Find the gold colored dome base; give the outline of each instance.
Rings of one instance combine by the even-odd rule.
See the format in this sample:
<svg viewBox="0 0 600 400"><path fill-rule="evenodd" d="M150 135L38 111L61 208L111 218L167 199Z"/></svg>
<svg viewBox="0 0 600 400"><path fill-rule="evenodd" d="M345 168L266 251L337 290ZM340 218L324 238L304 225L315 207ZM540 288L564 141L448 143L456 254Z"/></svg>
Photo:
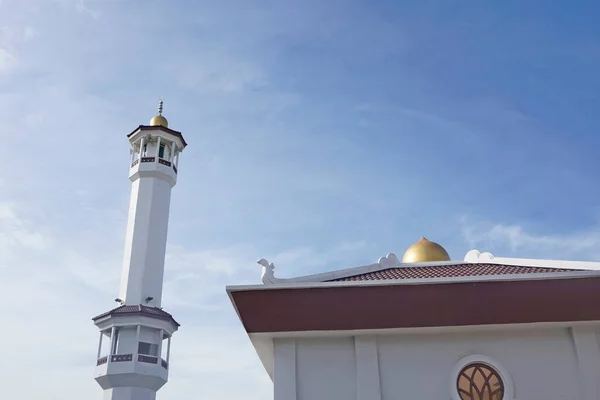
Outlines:
<svg viewBox="0 0 600 400"><path fill-rule="evenodd" d="M446 250L439 244L428 240L423 236L419 241L409 247L406 251L401 262L406 263L433 262L436 261L451 261L450 257Z"/></svg>
<svg viewBox="0 0 600 400"><path fill-rule="evenodd" d="M164 116L160 115L157 115L153 117L150 122L150 126L159 126L168 127L168 122L166 118Z"/></svg>

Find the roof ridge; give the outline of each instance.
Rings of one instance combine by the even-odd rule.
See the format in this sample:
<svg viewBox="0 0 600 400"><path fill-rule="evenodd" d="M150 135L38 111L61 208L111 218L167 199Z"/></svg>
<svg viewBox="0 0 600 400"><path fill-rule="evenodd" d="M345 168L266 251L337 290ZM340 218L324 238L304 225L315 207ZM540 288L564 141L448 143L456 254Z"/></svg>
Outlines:
<svg viewBox="0 0 600 400"><path fill-rule="evenodd" d="M482 276L507 275L540 274L545 273L562 273L583 272L586 270L580 269L569 269L557 267L549 267L492 263L487 263L459 262L461 263L430 265L398 265L378 270L327 280L327 282L387 280L392 279L446 278L453 277Z"/></svg>

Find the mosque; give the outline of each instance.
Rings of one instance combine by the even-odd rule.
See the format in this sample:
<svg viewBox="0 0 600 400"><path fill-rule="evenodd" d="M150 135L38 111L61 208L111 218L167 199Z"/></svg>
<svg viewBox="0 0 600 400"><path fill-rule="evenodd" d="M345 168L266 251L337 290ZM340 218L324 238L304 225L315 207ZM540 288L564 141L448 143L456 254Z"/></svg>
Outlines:
<svg viewBox="0 0 600 400"><path fill-rule="evenodd" d="M462 260L452 260L444 247L423 237L407 249L401 260L392 252L372 264L288 279L275 278L273 263L260 258L262 284L229 286L226 290L258 356L274 385L274 400L389 400L402 399L435 400L599 400L600 392L600 263L569 261L503 258L471 249ZM181 132L171 129L162 112L162 101L157 115L146 125L137 126L129 135L131 196L126 232L121 287L116 307L92 318L99 331L95 379L104 392L104 400L155 400L157 391L168 382L171 340L180 325L162 306L162 291L171 191L177 182L180 153L188 146Z"/></svg>
<svg viewBox="0 0 600 400"><path fill-rule="evenodd" d="M262 284L226 287L231 301L267 373L274 382L274 400L342 399L373 400L411 399L428 400L450 399L455 400L600 400L600 270L600 263L570 261L502 258L471 249L462 260L452 260L442 246L424 237L406 250L401 260L391 252L373 264L289 279L275 278L273 264L264 259L258 261L262 268Z"/></svg>

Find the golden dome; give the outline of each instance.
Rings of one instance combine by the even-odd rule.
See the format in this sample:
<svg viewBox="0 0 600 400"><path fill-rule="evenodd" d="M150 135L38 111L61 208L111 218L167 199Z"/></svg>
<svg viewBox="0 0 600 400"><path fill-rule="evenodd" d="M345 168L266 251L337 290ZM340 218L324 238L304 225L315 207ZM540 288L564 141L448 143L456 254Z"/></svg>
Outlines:
<svg viewBox="0 0 600 400"><path fill-rule="evenodd" d="M428 240L423 236L419 241L409 247L406 251L401 262L406 263L430 262L437 261L450 261L450 257L446 250L439 244Z"/></svg>
<svg viewBox="0 0 600 400"><path fill-rule="evenodd" d="M166 118L160 114L155 116L150 120L150 126L159 126L168 127L168 122Z"/></svg>

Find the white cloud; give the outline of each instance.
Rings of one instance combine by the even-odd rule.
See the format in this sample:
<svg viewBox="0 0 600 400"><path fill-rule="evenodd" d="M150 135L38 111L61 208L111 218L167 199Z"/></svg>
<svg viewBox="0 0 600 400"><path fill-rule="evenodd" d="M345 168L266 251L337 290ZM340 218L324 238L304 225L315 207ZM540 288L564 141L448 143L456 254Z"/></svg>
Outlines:
<svg viewBox="0 0 600 400"><path fill-rule="evenodd" d="M482 251L489 251L498 256L511 256L553 259L596 260L600 259L600 228L594 227L586 230L564 234L536 234L528 231L521 225L496 224L483 222L471 222L463 219L462 226L462 235L472 248L478 248Z"/></svg>
<svg viewBox="0 0 600 400"><path fill-rule="evenodd" d="M17 67L18 63L17 59L10 53L5 49L0 48L0 74L6 74L13 71Z"/></svg>
<svg viewBox="0 0 600 400"><path fill-rule="evenodd" d="M36 229L35 224L31 221L25 220L17 216L16 205L8 202L0 202L0 253L9 260L18 250L33 251L39 251L48 248L51 244L51 240Z"/></svg>
<svg viewBox="0 0 600 400"><path fill-rule="evenodd" d="M10 327L2 341L10 347L4 351L0 371L3 378L3 397L60 400L101 397L101 390L93 380L97 333L90 318L115 306L114 297L118 294L128 185L126 166L128 158L125 134L154 111L154 100L139 103L147 95L158 96L164 93L147 93L154 72L174 71L161 82L202 82L192 87L199 92L207 88L210 94L199 97L209 104L214 100L232 109L226 98L214 96L215 91L238 97L237 108L246 110L250 105L272 112L294 101L293 96L261 94L254 103L245 100L246 89L266 86L268 80L259 62L223 48L215 48L212 58L178 51L157 64L144 64L142 70L149 75L136 87L111 82L125 78L136 61L123 56L134 54L150 54L146 49L155 47L152 25L145 25L148 33L128 36L132 29L122 30L114 18L110 27L104 21L110 16L139 17L137 7L132 16L117 12L91 24L88 18L72 18L77 12L98 19L101 11L92 10L86 1L33 2L42 12L34 11L19 1L9 6L18 19L0 22L4 39L0 46L0 73L13 72L17 66L35 71L27 79L6 81L12 84L0 100L1 136L9 150L4 156L5 165L16 166L0 179L6 201L0 204L0 315L4 325ZM259 282L260 269L255 262L259 255L254 244L204 246L187 237L184 242L169 245L165 281L164 307L183 325L173 340L170 382L158 396L189 400L201 397L263 399L271 393L271 385L225 293L226 284ZM191 197L198 197L191 170L174 191L174 197L183 195L181 186L187 186ZM200 146L186 152L182 168L192 169L191 159ZM179 112L193 115L194 104ZM82 37L92 37L94 46ZM107 6L119 8L117 1ZM122 39L127 43L119 48Z"/></svg>
<svg viewBox="0 0 600 400"><path fill-rule="evenodd" d="M230 308L229 300L224 294L225 286L235 284L259 284L261 269L255 261L262 257L262 251L249 244L240 244L221 249L194 250L179 246L169 246L166 259L166 270L164 300L170 305L186 309L212 311ZM330 248L319 250L307 246L276 252L270 260L277 265L277 274L281 273L287 277L307 275L322 269L332 269L332 266L341 265L348 267L348 261L367 246L363 241L338 244Z"/></svg>
<svg viewBox="0 0 600 400"><path fill-rule="evenodd" d="M7 79L10 87L0 98L1 136L9 150L2 157L7 172L0 181L6 203L0 203L0 318L9 329L2 343L9 343L0 366L3 397L48 400L70 400L101 397L101 390L92 379L97 333L89 318L114 306L119 284L128 186L126 133L155 111L155 97L166 96L168 118L176 129L183 129L191 145L182 156L180 181L173 194L172 228L166 263L164 306L183 325L174 339L170 382L160 393L158 398L261 399L272 397L272 387L226 295L225 285L259 283L260 269L255 260L264 256L277 265L277 277L291 277L358 265L366 252L376 260L365 241L345 237L343 222L326 230L328 210L358 196L379 212L387 207L401 209L404 196L393 198L391 207L377 177L368 171L377 161L354 149L363 145L362 141L345 134L327 142L332 121L346 121L346 116L327 115L325 123L299 109L292 124L283 118L284 111L302 105L302 96L278 88L262 55L272 60L290 48L280 43L289 33L300 44L301 35L321 36L284 4L290 19L276 26L248 3L249 11L214 10L221 2L203 2L203 12L177 11L177 2L151 2L140 8L129 2L93 2L74 0L11 2L11 7L22 7L15 21L2 21L6 43L0 43L0 73L28 67L34 72L19 81ZM485 228L472 234L474 240L489 239L512 250L552 248L561 239L543 240L514 227ZM376 214L364 237L378 237L377 226L393 224L389 215L379 220ZM448 121L412 108L403 111L412 117L442 124ZM335 244L310 236L336 229L342 243ZM159 24L151 23L161 11L170 15ZM289 71L289 81L280 87L293 88L294 71ZM330 28L330 18L320 18L323 32ZM276 234L288 230L302 232L282 238ZM185 35L194 28L201 32L196 38ZM401 172L388 186L400 185ZM339 163L340 157L352 160L349 164ZM269 23L250 23L256 18ZM306 212L311 206L320 212Z"/></svg>
<svg viewBox="0 0 600 400"><path fill-rule="evenodd" d="M77 232L64 235L52 229L39 219L33 209L14 203L0 203L0 246L2 278L0 282L0 312L4 326L10 327L3 338L8 347L4 349L0 372L4 377L3 396L14 397L68 400L101 395L101 390L92 379L97 336L91 317L114 306L111 295L118 292L121 247L115 248L108 254L93 250L94 246L82 247L83 242L100 243L107 229L102 227L96 234L76 238ZM172 350L172 381L164 390L163 397L171 394L180 399L193 399L197 396L199 379L203 382L201 390L207 397L238 397L252 390L249 400L263 398L270 390L269 381L231 307L224 290L225 279L231 279L244 264L239 262L239 248L221 251L193 250L188 253L180 246L172 246L175 250L168 260L174 266L166 273L171 281L186 281L192 273L191 285L168 300L168 308L184 325L174 338ZM216 308L192 309L188 306L195 300L194 291L201 297L212 294L221 298ZM223 383L231 378L232 373L243 386L223 387ZM214 312L228 316L223 320L211 317ZM68 393L64 391L65 376L70 381ZM31 385L31 376L35 376L35 385ZM194 268L200 271L193 276Z"/></svg>
<svg viewBox="0 0 600 400"><path fill-rule="evenodd" d="M241 325L233 326L216 326L208 321L202 326L182 326L181 331L173 338L172 351L172 359L173 365L170 377L170 382L161 391L159 396L163 398L193 399L202 398L219 398L267 399L272 397L272 384L257 356Z"/></svg>
<svg viewBox="0 0 600 400"><path fill-rule="evenodd" d="M30 26L26 26L23 33L24 39L26 41L34 39L38 34L37 30L34 28Z"/></svg>
<svg viewBox="0 0 600 400"><path fill-rule="evenodd" d="M90 8L86 0L77 0L76 6L76 10L82 14L86 14L90 16L94 19L98 19L101 17L101 13L97 10Z"/></svg>
<svg viewBox="0 0 600 400"><path fill-rule="evenodd" d="M13 327L3 340L11 346L3 354L4 359L0 371L7 379L3 386L4 396L31 398L68 400L101 395L101 391L92 379L97 336L91 317L114 306L112 300L118 289L121 266L121 244L117 239L122 221L106 221L94 231L80 230L74 232L51 228L55 220L29 206L15 202L2 202L0 206L0 246L3 257L0 266L3 278L0 282L0 314L5 325ZM173 339L170 383L161 391L161 396L193 400L200 394L208 398L222 397L227 398L263 399L272 393L272 385L243 329L225 292L226 284L259 283L260 269L254 261L260 256L254 245L242 244L220 249L176 244L168 246L164 306L183 326ZM322 266L345 260L345 256L365 246L362 242L349 242L319 252L309 246L275 253L274 259L282 262L289 273L293 265ZM65 376L74 381L66 394L63 390ZM30 385L31 376L36 376L36 385ZM109 237L110 251L104 243ZM227 385L233 379L237 385Z"/></svg>
<svg viewBox="0 0 600 400"><path fill-rule="evenodd" d="M307 275L315 272L315 270L325 268L332 269L332 265L340 265L340 263L347 263L355 257L357 253L361 253L367 246L366 241L357 241L355 242L346 242L338 244L328 249L322 250L318 250L311 247L301 247L282 252L274 256L273 261L277 267L277 273L283 272L286 275ZM346 265L347 268L352 265Z"/></svg>

